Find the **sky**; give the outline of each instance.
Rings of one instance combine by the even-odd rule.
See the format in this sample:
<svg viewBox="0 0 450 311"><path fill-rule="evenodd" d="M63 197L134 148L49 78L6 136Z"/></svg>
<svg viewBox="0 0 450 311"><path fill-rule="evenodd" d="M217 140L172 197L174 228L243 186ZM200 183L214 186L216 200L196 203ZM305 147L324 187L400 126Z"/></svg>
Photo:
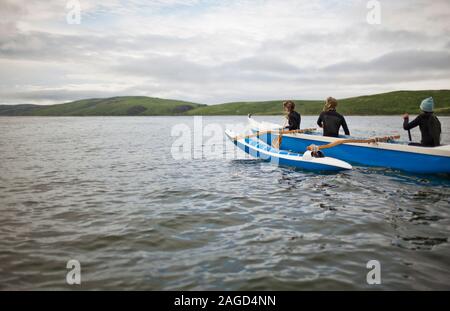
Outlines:
<svg viewBox="0 0 450 311"><path fill-rule="evenodd" d="M450 89L450 0L411 0L381 1L341 0L238 0L224 1L202 0L89 0L45 0L0 0L0 104L52 104L87 98L122 96L146 96L184 100L208 104L238 101L284 99L323 99L329 96L341 98L399 90ZM71 18L80 4L80 22L75 24ZM373 20L374 5L378 1L381 18Z"/></svg>

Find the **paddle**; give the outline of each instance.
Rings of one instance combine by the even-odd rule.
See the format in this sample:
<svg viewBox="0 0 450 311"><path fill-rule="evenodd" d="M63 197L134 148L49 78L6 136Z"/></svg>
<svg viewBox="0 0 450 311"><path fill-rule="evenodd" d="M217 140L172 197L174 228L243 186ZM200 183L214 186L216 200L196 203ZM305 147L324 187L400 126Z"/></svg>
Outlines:
<svg viewBox="0 0 450 311"><path fill-rule="evenodd" d="M309 132L316 131L316 128L307 128L309 129L298 130L294 130L277 132L275 132L279 134L278 137L274 138L272 141L272 146L278 149L280 148L282 141L282 136L283 134L300 133L305 133Z"/></svg>
<svg viewBox="0 0 450 311"><path fill-rule="evenodd" d="M409 141L412 142L412 138L411 134L410 129L406 130L408 131ZM404 115L404 119L408 118L408 114L406 112Z"/></svg>
<svg viewBox="0 0 450 311"><path fill-rule="evenodd" d="M282 140L282 133L279 133L278 137L273 139L272 142L272 146L278 149L280 148ZM286 127L288 123L288 119L286 118L285 118L282 129L286 128Z"/></svg>
<svg viewBox="0 0 450 311"><path fill-rule="evenodd" d="M247 135L242 136L237 136L232 139L235 140L246 139L249 138L259 136L265 134L272 133L277 134L281 134L280 136L283 134L303 133L307 132L311 132L317 130L314 128L307 128L309 129L295 130L287 130L289 131L283 130L272 130L262 131Z"/></svg>
<svg viewBox="0 0 450 311"><path fill-rule="evenodd" d="M282 133L280 133L277 137L272 140L272 146L275 148L279 149L280 145L281 147L282 137Z"/></svg>
<svg viewBox="0 0 450 311"><path fill-rule="evenodd" d="M395 136L375 137L374 138L366 139L345 139L339 140L329 144L319 146L313 145L308 146L307 149L314 152L320 150L324 149L328 149L342 144L349 143L370 143L385 142L401 138L399 137L401 136L397 135Z"/></svg>

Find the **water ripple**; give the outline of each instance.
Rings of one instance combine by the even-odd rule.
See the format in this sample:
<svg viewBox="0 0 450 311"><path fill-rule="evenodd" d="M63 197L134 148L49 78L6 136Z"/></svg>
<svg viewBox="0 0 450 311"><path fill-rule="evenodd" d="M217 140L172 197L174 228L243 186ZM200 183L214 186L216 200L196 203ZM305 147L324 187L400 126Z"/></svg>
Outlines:
<svg viewBox="0 0 450 311"><path fill-rule="evenodd" d="M174 160L170 155L170 127L180 123L192 124L192 118L155 118L0 118L1 171L0 180L0 289L72 289L65 283L66 263L71 258L82 262L82 289L209 290L251 290L372 289L366 282L366 263L373 258L381 262L383 274L381 289L449 289L450 176L424 176L377 168L355 167L354 171L336 174L318 174L276 167L238 154L238 159L212 159ZM396 118L381 118L371 124L380 132L396 125ZM245 118L213 117L204 119L204 123L229 124L235 122L245 122ZM350 117L349 124L364 130L366 117ZM204 143L204 147L221 147L222 138ZM449 119L445 119L443 139L450 138ZM305 126L314 125L314 118L304 117ZM219 154L236 152L233 147Z"/></svg>

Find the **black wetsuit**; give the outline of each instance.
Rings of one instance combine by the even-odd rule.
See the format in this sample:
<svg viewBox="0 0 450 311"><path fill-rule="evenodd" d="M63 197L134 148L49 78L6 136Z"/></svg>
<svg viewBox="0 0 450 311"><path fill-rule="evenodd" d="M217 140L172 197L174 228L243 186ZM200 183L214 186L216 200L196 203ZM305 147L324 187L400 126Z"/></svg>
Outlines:
<svg viewBox="0 0 450 311"><path fill-rule="evenodd" d="M288 123L289 125L285 127L286 129L291 130L296 130L300 129L301 118L300 114L295 111L291 111L288 115L287 117L288 119Z"/></svg>
<svg viewBox="0 0 450 311"><path fill-rule="evenodd" d="M410 123L408 118L404 119L403 129L409 130L418 126L420 127L422 138L420 145L429 147L440 146L441 124L437 117L432 113L424 112L411 122Z"/></svg>
<svg viewBox="0 0 450 311"><path fill-rule="evenodd" d="M321 113L317 121L318 126L323 127L323 136L338 137L339 135L339 130L342 125L346 136L350 134L345 118L334 110L330 111L325 111Z"/></svg>

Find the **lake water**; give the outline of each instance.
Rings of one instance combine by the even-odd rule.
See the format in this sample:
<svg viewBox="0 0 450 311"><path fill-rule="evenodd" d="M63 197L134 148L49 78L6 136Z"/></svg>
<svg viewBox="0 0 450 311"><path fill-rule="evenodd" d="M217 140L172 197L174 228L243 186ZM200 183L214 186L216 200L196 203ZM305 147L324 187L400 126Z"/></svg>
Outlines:
<svg viewBox="0 0 450 311"><path fill-rule="evenodd" d="M171 135L179 130L194 130L192 117L115 117L55 118L12 117L0 119L0 289L69 289L210 290L405 289L450 289L450 181L448 177L415 175L379 168L355 167L352 171L335 174L319 174L277 167L248 158L220 135L205 138L180 156L172 147L178 138ZM347 117L352 134L361 136L400 133L405 137L401 117ZM246 117L203 117L203 128L216 129L235 123L246 124ZM81 287L66 284L66 263L72 259L81 262ZM369 285L366 281L369 260L379 260L381 267L381 285ZM443 125L443 142L450 143L450 118L440 118ZM304 117L302 127L314 127L315 117ZM260 117L256 119L279 122L281 117Z"/></svg>

